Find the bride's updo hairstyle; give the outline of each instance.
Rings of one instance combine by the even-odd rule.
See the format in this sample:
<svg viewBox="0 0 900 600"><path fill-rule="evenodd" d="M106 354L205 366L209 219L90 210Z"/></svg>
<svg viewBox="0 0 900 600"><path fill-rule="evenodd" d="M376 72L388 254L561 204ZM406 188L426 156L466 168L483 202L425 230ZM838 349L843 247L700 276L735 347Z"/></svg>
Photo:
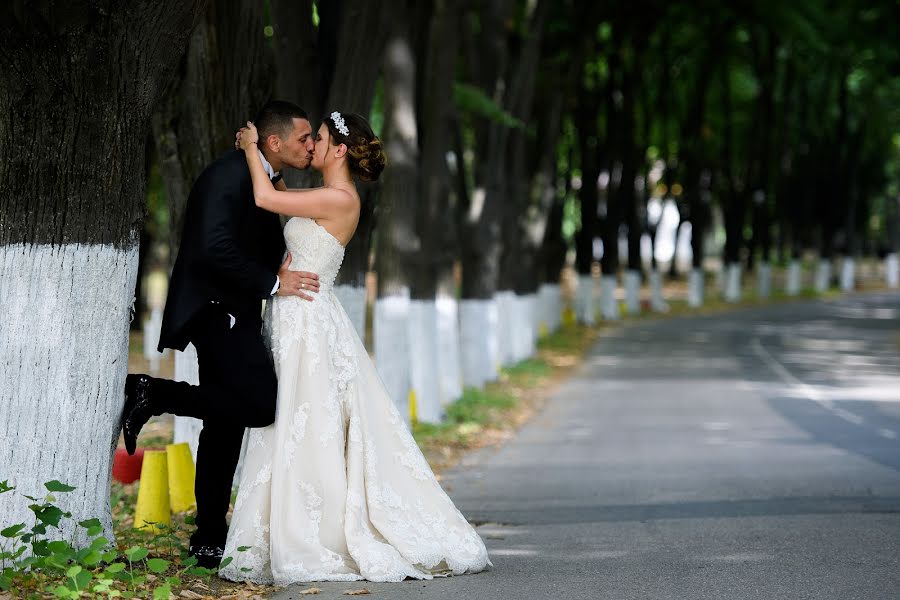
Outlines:
<svg viewBox="0 0 900 600"><path fill-rule="evenodd" d="M372 182L378 179L386 164L386 158L381 140L375 135L367 121L360 115L353 113L340 113L336 111L324 120L329 130L332 145L344 144L348 147L347 157L351 174L356 175L361 181Z"/></svg>

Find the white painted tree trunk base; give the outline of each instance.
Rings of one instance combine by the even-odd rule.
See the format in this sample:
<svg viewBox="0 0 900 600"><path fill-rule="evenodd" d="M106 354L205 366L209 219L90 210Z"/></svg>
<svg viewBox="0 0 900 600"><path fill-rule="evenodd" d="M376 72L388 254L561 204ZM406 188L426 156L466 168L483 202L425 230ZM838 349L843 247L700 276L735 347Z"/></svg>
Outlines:
<svg viewBox="0 0 900 600"><path fill-rule="evenodd" d="M851 257L843 257L841 265L841 290L844 292L849 292L855 290L855 260Z"/></svg>
<svg viewBox="0 0 900 600"><path fill-rule="evenodd" d="M560 284L547 284L548 290L548 309L547 318L549 325L549 329L550 333L558 331L562 324L563 303L562 290Z"/></svg>
<svg viewBox="0 0 900 600"><path fill-rule="evenodd" d="M592 325L596 322L594 303L594 278L589 275L579 275L575 298L575 312L577 321L582 324L587 325Z"/></svg>
<svg viewBox="0 0 900 600"><path fill-rule="evenodd" d="M436 300L438 347L438 369L441 393L441 399L444 405L454 402L462 396L462 374L460 360L459 313L458 302L454 297L439 295Z"/></svg>
<svg viewBox="0 0 900 600"><path fill-rule="evenodd" d="M518 363L533 356L535 344L534 321L534 314L535 295L513 295L513 316L511 332L513 363Z"/></svg>
<svg viewBox="0 0 900 600"><path fill-rule="evenodd" d="M460 334L463 381L465 386L480 388L486 383L497 379L499 371L498 326L498 310L496 302L492 299L465 299L460 302Z"/></svg>
<svg viewBox="0 0 900 600"><path fill-rule="evenodd" d="M729 263L726 268L726 277L724 297L727 302L734 303L740 302L742 296L741 289L742 270L740 263Z"/></svg>
<svg viewBox="0 0 900 600"><path fill-rule="evenodd" d="M715 281L716 289L720 295L724 296L726 292L727 288L727 264L723 262L720 268L715 271Z"/></svg>
<svg viewBox="0 0 900 600"><path fill-rule="evenodd" d="M501 366L508 366L515 362L514 347L514 328L516 327L515 316L515 304L516 296L514 292L507 290L495 292L494 298L498 312L498 346L499 358Z"/></svg>
<svg viewBox="0 0 900 600"><path fill-rule="evenodd" d="M626 313L630 315L635 315L640 314L641 310L640 303L640 292L642 277L641 272L636 270L626 270L624 281Z"/></svg>
<svg viewBox="0 0 900 600"><path fill-rule="evenodd" d="M363 286L357 286L342 284L334 287L333 291L339 300L355 328L361 341L365 344L366 306L366 288Z"/></svg>
<svg viewBox="0 0 900 600"><path fill-rule="evenodd" d="M51 530L48 535L80 545L88 542L84 529L74 527L75 522L98 517L107 539L114 540L109 499L112 458L119 434L128 352L128 329L138 267L138 245L125 249L103 244L25 245L0 246L0 419L0 476L18 490L0 495L0 529L16 523L33 524L34 517L23 494L42 498L48 493L43 484L54 479L75 487L74 492L57 494L55 504L73 516L61 522L61 531Z"/></svg>
<svg viewBox="0 0 900 600"><path fill-rule="evenodd" d="M615 297L615 293L617 285L617 280L615 275L603 275L601 278L601 313L604 320L613 321L617 321L621 317L618 304Z"/></svg>
<svg viewBox="0 0 900 600"><path fill-rule="evenodd" d="M192 344L188 344L184 352L175 351L174 379L194 385L199 385L199 368L196 349ZM175 416L174 421L174 443L188 443L195 465L200 432L202 428L202 421L196 418Z"/></svg>
<svg viewBox="0 0 900 600"><path fill-rule="evenodd" d="M702 306L704 302L704 273L702 269L698 268L693 268L690 272L688 278L688 305L693 308L697 308Z"/></svg>
<svg viewBox="0 0 900 600"><path fill-rule="evenodd" d="M554 320L553 312L554 308L554 292L552 284L543 284L539 287L538 294L538 319L536 325L539 337L543 337L553 332Z"/></svg>
<svg viewBox="0 0 900 600"><path fill-rule="evenodd" d="M884 269L885 267L885 281L887 286L892 289L900 288L900 262L896 253L889 253L885 258Z"/></svg>
<svg viewBox="0 0 900 600"><path fill-rule="evenodd" d="M526 318L530 326L527 337L522 339L528 346L523 345L523 351L525 354L525 358L531 358L536 354L537 344L540 337L539 327L540 313L540 307L537 293L531 293L520 296L524 306Z"/></svg>
<svg viewBox="0 0 900 600"><path fill-rule="evenodd" d="M377 370L391 399L406 422L410 423L409 392L411 387L409 326L411 301L405 294L375 299L373 315L373 344Z"/></svg>
<svg viewBox="0 0 900 600"><path fill-rule="evenodd" d="M651 299L650 303L651 309L655 312L664 313L668 312L670 308L664 297L662 289L662 277L660 271L653 269L649 275L649 280L651 295Z"/></svg>
<svg viewBox="0 0 900 600"><path fill-rule="evenodd" d="M158 374L160 363L166 352L159 352L157 349L161 333L161 329L163 313L162 308L156 307L151 310L151 316L143 322L144 355L150 366L150 370L153 375Z"/></svg>
<svg viewBox="0 0 900 600"><path fill-rule="evenodd" d="M439 423L443 417L443 405L438 374L438 353L437 308L434 300L411 300L410 305L409 334L411 391L414 395L417 419L422 422L434 424Z"/></svg>
<svg viewBox="0 0 900 600"><path fill-rule="evenodd" d="M798 296L802 287L802 267L800 261L796 260L791 260L789 264L787 273L786 294L789 296Z"/></svg>
<svg viewBox="0 0 900 600"><path fill-rule="evenodd" d="M818 293L824 293L829 289L831 276L831 264L829 260L821 259L817 266L815 274L815 291Z"/></svg>
<svg viewBox="0 0 900 600"><path fill-rule="evenodd" d="M759 298L766 299L770 298L772 285L772 266L768 263L759 263L757 266L757 294Z"/></svg>

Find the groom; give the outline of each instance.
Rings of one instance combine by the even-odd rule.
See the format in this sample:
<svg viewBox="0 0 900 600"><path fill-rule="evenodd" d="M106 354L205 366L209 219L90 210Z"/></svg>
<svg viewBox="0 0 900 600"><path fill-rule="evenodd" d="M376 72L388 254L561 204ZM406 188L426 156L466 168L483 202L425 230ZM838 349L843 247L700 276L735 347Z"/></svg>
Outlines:
<svg viewBox="0 0 900 600"><path fill-rule="evenodd" d="M216 568L221 560L227 533L226 515L245 428L271 426L275 418L277 383L274 369L262 337L261 301L274 295L295 295L311 301L306 292L318 292L317 274L289 270L290 255L281 263L285 248L279 216L256 207L249 170L243 151L232 151L206 167L194 184L187 203L182 240L169 285L159 347L182 350L191 342L197 349L200 382L198 386L140 375L127 375L122 427L127 451L133 455L140 430L151 417L165 413L198 418L204 422L198 445L196 477L197 518L189 552L203 567ZM286 189L279 173L285 166L305 170L310 164L314 143L309 119L303 110L289 102L271 101L260 110L254 121L259 131L259 151L264 166L278 189Z"/></svg>

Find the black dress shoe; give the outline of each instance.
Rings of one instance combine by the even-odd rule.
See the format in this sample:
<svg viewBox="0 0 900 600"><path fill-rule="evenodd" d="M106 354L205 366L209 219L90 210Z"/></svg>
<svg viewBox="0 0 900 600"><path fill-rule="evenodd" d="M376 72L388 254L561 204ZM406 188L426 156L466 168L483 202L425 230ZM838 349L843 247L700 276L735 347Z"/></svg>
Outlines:
<svg viewBox="0 0 900 600"><path fill-rule="evenodd" d="M191 545L189 548L189 556L197 558L197 566L209 569L217 569L219 566L223 557L224 549L216 546L202 545Z"/></svg>
<svg viewBox="0 0 900 600"><path fill-rule="evenodd" d="M150 394L150 388L151 378L146 375L135 375L131 374L126 377L125 392L125 404L123 412L123 432L126 449L128 454L133 455L136 449L137 438L143 426L155 414L152 408Z"/></svg>

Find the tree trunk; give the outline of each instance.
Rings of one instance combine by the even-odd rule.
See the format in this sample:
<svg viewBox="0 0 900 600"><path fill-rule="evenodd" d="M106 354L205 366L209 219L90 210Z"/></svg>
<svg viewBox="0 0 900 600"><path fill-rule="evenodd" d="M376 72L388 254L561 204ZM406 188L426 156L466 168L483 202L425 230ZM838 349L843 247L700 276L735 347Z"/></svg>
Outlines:
<svg viewBox="0 0 900 600"><path fill-rule="evenodd" d="M318 48L318 32L313 23L313 0L270 0L273 30L274 58L276 70L275 87L276 98L296 103L309 113L311 118L318 119L322 117L322 108L328 88L328 83ZM327 18L324 24L320 22L319 31L328 31L330 23ZM321 3L327 14L328 8L338 4L337 2ZM260 11L263 3L258 3ZM323 38L329 33L322 33Z"/></svg>
<svg viewBox="0 0 900 600"><path fill-rule="evenodd" d="M375 354L380 374L401 415L410 415L409 395L412 388L410 369L412 348L409 333L410 319L414 316L411 311L409 277L414 257L422 250L416 230L416 202L418 198L418 135L414 109L415 97L416 67L410 32L412 25L408 10L396 12L396 20L387 44L384 63L384 102L385 118L384 137L386 154L391 158L383 175L383 187L379 208L378 251L376 266L378 277L378 298L375 305L373 329ZM440 413L432 414L429 407L422 407L418 416L429 423L440 420Z"/></svg>
<svg viewBox="0 0 900 600"><path fill-rule="evenodd" d="M3 42L0 64L5 76L0 84L0 224L0 333L0 364L4 364L4 379L0 386L0 474L23 494L44 497L43 482L56 479L76 487L75 492L58 495L57 505L73 514L58 534L81 544L86 538L72 526L76 521L99 517L108 539L113 539L109 501L111 461L118 435L128 352L128 325L137 269L138 241L145 198L144 150L151 112L183 50L204 2L168 1L113 3L102 10L81 4L32 5L19 2L0 13L0 38ZM31 520L22 495L4 494L0 496L0 527Z"/></svg>
<svg viewBox="0 0 900 600"><path fill-rule="evenodd" d="M235 132L271 97L272 55L262 31L264 23L262 6L254 0L241 0L225 4L210 4L194 31L177 73L156 108L153 118L154 140L170 214L170 261L174 263L182 232L184 211L191 186L205 167L217 158L233 148Z"/></svg>
<svg viewBox="0 0 900 600"><path fill-rule="evenodd" d="M499 358L499 315L494 296L498 286L502 245L502 209L506 194L505 157L509 132L509 125L486 119L478 119L475 126L477 147L485 151L476 157L476 188L459 207L464 216L461 230L462 298L460 310L461 344L463 351L463 374L465 385L479 387L498 376ZM479 32L474 31L473 21L468 19L464 41L469 49L467 65L476 84L499 105L504 106L507 83L507 23L513 13L513 3L508 0L490 0L478 14ZM472 56L471 48L476 47L477 56Z"/></svg>
<svg viewBox="0 0 900 600"><path fill-rule="evenodd" d="M454 118L453 89L459 43L459 33L462 4L459 0L442 0L437 2L428 27L426 61L419 79L418 113L422 123L420 173L420 198L417 205L416 228L422 245L412 273L411 295L413 304L421 304L420 312L433 315L431 319L422 319L420 330L411 332L412 339L418 339L426 347L433 346L434 361L424 360L430 352L412 353L412 368L418 402L426 404L433 403L433 397L441 407L459 398L462 393L457 300L453 269L454 260L458 254L459 243L455 217L457 199L451 194L452 184L446 156L453 143Z"/></svg>

